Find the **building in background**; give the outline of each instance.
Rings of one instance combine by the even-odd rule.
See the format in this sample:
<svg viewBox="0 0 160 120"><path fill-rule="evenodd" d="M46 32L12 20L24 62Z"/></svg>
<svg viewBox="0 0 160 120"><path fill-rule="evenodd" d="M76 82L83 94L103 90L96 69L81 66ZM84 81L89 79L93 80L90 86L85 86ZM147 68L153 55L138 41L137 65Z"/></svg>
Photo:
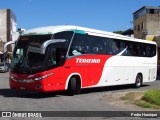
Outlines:
<svg viewBox="0 0 160 120"><path fill-rule="evenodd" d="M15 40L17 39L17 35L16 28L17 27L16 18L15 14L13 13L11 9L0 9L0 59L1 57L0 61L1 63L4 59L3 54L3 48L5 43L11 41ZM12 51L12 47L10 44L7 48L7 54L8 52L7 57L8 55L7 60L8 63L9 61L9 53L13 52Z"/></svg>
<svg viewBox="0 0 160 120"><path fill-rule="evenodd" d="M141 8L140 9L133 13L134 25L134 37L137 38L142 39L146 39L147 37L151 37L151 35L159 35L160 33L160 7L146 6L145 6Z"/></svg>
<svg viewBox="0 0 160 120"><path fill-rule="evenodd" d="M160 64L160 5L159 7L151 6L145 6L141 8L140 9L133 13L134 27L134 37L137 38L149 40L152 40L156 42L158 47L158 64Z"/></svg>

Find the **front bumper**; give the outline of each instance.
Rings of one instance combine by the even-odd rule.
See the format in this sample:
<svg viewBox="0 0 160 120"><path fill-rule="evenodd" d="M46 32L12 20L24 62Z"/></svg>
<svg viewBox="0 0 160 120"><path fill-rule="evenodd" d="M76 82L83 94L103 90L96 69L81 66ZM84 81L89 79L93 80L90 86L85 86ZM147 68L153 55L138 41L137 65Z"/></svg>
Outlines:
<svg viewBox="0 0 160 120"><path fill-rule="evenodd" d="M13 89L29 90L30 91L39 91L40 92L45 91L45 89L43 83L39 82L31 83L25 83L17 82L14 80L10 78L9 80L10 88Z"/></svg>
<svg viewBox="0 0 160 120"><path fill-rule="evenodd" d="M10 78L9 82L11 90L12 89L16 89L23 90L32 91L43 92L47 92L56 91L65 90L65 88L64 84L60 84L58 83L57 85L57 82L48 82L51 81L46 79L30 83L26 83L18 82ZM59 79L55 80L56 81Z"/></svg>

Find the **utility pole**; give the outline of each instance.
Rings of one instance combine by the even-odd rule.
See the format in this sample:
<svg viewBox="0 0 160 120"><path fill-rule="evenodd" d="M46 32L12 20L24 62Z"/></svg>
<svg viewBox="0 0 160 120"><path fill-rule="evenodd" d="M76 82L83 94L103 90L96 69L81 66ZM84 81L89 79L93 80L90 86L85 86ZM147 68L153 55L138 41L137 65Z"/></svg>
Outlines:
<svg viewBox="0 0 160 120"><path fill-rule="evenodd" d="M1 48L1 52L3 53L1 53L3 56L4 58L4 50L3 52L4 43L1 37L0 36ZM5 59L2 60L1 58L1 62ZM2 57L2 56L1 55L1 57Z"/></svg>

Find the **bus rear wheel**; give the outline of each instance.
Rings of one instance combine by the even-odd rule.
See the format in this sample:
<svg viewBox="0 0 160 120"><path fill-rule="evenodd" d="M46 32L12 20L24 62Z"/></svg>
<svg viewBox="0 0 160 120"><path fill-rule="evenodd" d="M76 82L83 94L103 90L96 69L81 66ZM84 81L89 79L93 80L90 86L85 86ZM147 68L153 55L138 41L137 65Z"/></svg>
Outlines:
<svg viewBox="0 0 160 120"><path fill-rule="evenodd" d="M138 88L142 86L142 79L141 75L138 74L136 78L136 80L134 86L136 88Z"/></svg>

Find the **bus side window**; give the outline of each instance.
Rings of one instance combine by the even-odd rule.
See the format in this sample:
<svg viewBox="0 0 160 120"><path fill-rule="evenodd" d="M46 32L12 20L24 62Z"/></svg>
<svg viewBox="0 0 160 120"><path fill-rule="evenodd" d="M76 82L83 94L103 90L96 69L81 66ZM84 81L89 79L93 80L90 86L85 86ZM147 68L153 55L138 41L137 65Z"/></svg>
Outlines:
<svg viewBox="0 0 160 120"><path fill-rule="evenodd" d="M145 57L146 55L146 51L145 44L141 44L141 51L142 55L140 56Z"/></svg>
<svg viewBox="0 0 160 120"><path fill-rule="evenodd" d="M113 54L111 53L112 49L112 45L114 42L115 41L111 38L106 38L104 39L105 43L105 49L106 47L105 53L108 54Z"/></svg>
<svg viewBox="0 0 160 120"><path fill-rule="evenodd" d="M156 55L156 46L154 45L146 44L146 57L152 57Z"/></svg>
<svg viewBox="0 0 160 120"><path fill-rule="evenodd" d="M128 42L126 45L127 46L126 55L127 56L132 56L132 47L131 43Z"/></svg>
<svg viewBox="0 0 160 120"><path fill-rule="evenodd" d="M151 45L151 55L152 57L156 55L156 45Z"/></svg>
<svg viewBox="0 0 160 120"><path fill-rule="evenodd" d="M127 49L126 48L127 48L126 43L125 41L119 41L119 52L121 52L124 51L122 54L122 56L126 56L127 55ZM125 51L124 51L125 50Z"/></svg>
<svg viewBox="0 0 160 120"><path fill-rule="evenodd" d="M138 56L136 57L141 56L141 44L137 42L133 42L133 48L132 53L133 51L133 56Z"/></svg>
<svg viewBox="0 0 160 120"><path fill-rule="evenodd" d="M74 56L83 54L87 54L90 53L90 43L89 36L85 34L78 34L76 33L72 42L71 47L69 52L69 56Z"/></svg>
<svg viewBox="0 0 160 120"><path fill-rule="evenodd" d="M118 54L119 50L118 41L114 41L110 50L109 54L114 54L112 55Z"/></svg>
<svg viewBox="0 0 160 120"><path fill-rule="evenodd" d="M151 50L149 45L147 43L146 45L146 57L150 57L151 56L150 53Z"/></svg>
<svg viewBox="0 0 160 120"><path fill-rule="evenodd" d="M56 49L55 48L50 48L49 51L48 55L49 53L47 60L47 67L54 65L56 65Z"/></svg>
<svg viewBox="0 0 160 120"><path fill-rule="evenodd" d="M105 52L105 43L102 37L95 36L91 36L92 46L91 44L92 48L91 51L92 49L92 53L97 54L104 54Z"/></svg>

